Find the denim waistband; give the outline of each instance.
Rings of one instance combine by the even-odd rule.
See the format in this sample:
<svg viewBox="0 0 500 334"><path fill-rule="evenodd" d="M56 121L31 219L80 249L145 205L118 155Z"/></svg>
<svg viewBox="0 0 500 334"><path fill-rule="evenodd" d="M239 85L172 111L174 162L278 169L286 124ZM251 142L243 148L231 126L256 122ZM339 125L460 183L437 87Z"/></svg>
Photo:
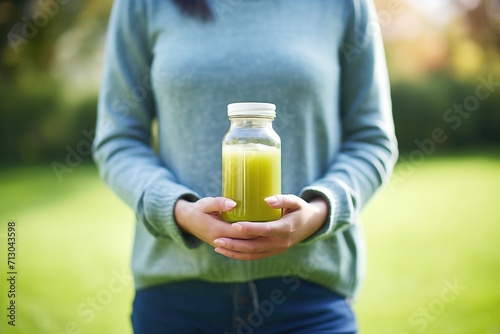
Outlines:
<svg viewBox="0 0 500 334"><path fill-rule="evenodd" d="M236 283L213 283L197 280L173 283L138 291L134 303L134 311L133 320L135 333L156 333L150 328L140 332L141 325L150 326L156 321L168 321L168 328L172 329L171 333L216 333L232 334L247 333L300 333L297 328L307 329L306 333L337 333L337 329L342 329L338 333L356 333L356 320L344 297L316 284L294 277L279 277ZM161 333L170 333L164 329ZM147 317L147 324L142 320Z"/></svg>

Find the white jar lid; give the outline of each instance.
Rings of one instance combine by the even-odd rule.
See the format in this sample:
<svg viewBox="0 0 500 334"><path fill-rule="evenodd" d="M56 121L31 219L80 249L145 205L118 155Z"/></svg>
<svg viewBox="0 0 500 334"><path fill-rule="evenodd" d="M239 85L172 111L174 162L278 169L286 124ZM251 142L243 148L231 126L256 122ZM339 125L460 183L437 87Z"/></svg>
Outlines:
<svg viewBox="0 0 500 334"><path fill-rule="evenodd" d="M276 117L276 106L270 103L248 102L243 102L239 103L232 103L227 106L228 112L228 117L241 116L253 116Z"/></svg>

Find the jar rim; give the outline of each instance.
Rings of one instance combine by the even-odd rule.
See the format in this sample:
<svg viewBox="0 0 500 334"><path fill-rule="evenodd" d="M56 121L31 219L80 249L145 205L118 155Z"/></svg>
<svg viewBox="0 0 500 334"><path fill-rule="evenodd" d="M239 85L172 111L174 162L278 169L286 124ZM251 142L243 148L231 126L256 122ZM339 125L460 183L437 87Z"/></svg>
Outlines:
<svg viewBox="0 0 500 334"><path fill-rule="evenodd" d="M235 103L228 104L227 109L228 117L236 117L240 116L247 117L253 116L260 117L276 117L276 105L271 103L253 102L239 102Z"/></svg>

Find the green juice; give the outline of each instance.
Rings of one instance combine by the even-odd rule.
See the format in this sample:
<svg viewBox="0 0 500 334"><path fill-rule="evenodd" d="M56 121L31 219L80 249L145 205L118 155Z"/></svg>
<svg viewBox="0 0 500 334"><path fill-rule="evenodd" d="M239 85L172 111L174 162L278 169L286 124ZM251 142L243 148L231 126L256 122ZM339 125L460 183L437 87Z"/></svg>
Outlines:
<svg viewBox="0 0 500 334"><path fill-rule="evenodd" d="M281 193L281 153L280 149L263 145L254 144L256 145L236 145L229 147L224 147L222 154L222 186L223 196L233 200L238 204L235 208L229 212L222 213L222 219L227 222L247 221L262 222L280 219L282 214L281 209L273 209L263 200L267 197L276 195Z"/></svg>

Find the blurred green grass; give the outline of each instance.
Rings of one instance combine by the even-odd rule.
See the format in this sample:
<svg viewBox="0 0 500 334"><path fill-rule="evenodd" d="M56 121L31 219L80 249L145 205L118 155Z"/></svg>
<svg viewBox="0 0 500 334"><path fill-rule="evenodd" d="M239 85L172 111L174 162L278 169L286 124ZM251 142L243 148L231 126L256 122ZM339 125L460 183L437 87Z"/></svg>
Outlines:
<svg viewBox="0 0 500 334"><path fill-rule="evenodd" d="M369 256L367 279L355 307L360 323L362 333L478 333L491 334L500 333L500 290L497 285L500 274L500 253L497 248L500 237L500 206L497 201L500 190L500 154L475 154L428 158L423 165L415 168L412 174L389 186L376 196L363 213ZM94 166L82 165L66 176L60 184L50 165L0 170L0 207L1 219L0 242L5 245L6 221L17 221L18 237L18 315L16 328L7 328L4 319L0 324L0 333L93 333L122 334L131 333L129 320L134 287L130 280L129 261L133 235L134 214L99 181ZM463 287L454 297L443 301L442 296L448 285L456 282ZM3 310L6 300L5 293L0 290L0 300ZM0 249L0 259L6 259L5 246ZM399 165L395 174L403 174Z"/></svg>
<svg viewBox="0 0 500 334"><path fill-rule="evenodd" d="M368 276L357 307L363 333L474 333L489 334L500 333L500 290L498 286L500 274L500 255L498 244L500 237L500 158L498 154L478 154L470 156L454 156L430 158L420 167L416 167L412 175L398 183L389 185L366 209L363 214L368 246ZM442 295L447 286L447 282L466 287L458 293L454 301L448 302L442 300ZM398 166L394 175L404 175L401 171L402 166ZM453 298L447 293L448 300Z"/></svg>
<svg viewBox="0 0 500 334"><path fill-rule="evenodd" d="M48 167L22 168L1 171L0 193L2 205L1 241L5 241L5 225L8 220L16 220L18 233L18 316L16 329L6 328L5 320L0 323L0 333L58 334L63 333L131 333L129 321L130 305L133 294L133 283L130 279L129 256L133 233L133 213L113 195L99 179L93 166L80 165L60 183L49 165ZM0 250L1 259L6 259L3 246ZM0 297L3 306L6 298L2 290ZM116 276L122 277L120 282Z"/></svg>

